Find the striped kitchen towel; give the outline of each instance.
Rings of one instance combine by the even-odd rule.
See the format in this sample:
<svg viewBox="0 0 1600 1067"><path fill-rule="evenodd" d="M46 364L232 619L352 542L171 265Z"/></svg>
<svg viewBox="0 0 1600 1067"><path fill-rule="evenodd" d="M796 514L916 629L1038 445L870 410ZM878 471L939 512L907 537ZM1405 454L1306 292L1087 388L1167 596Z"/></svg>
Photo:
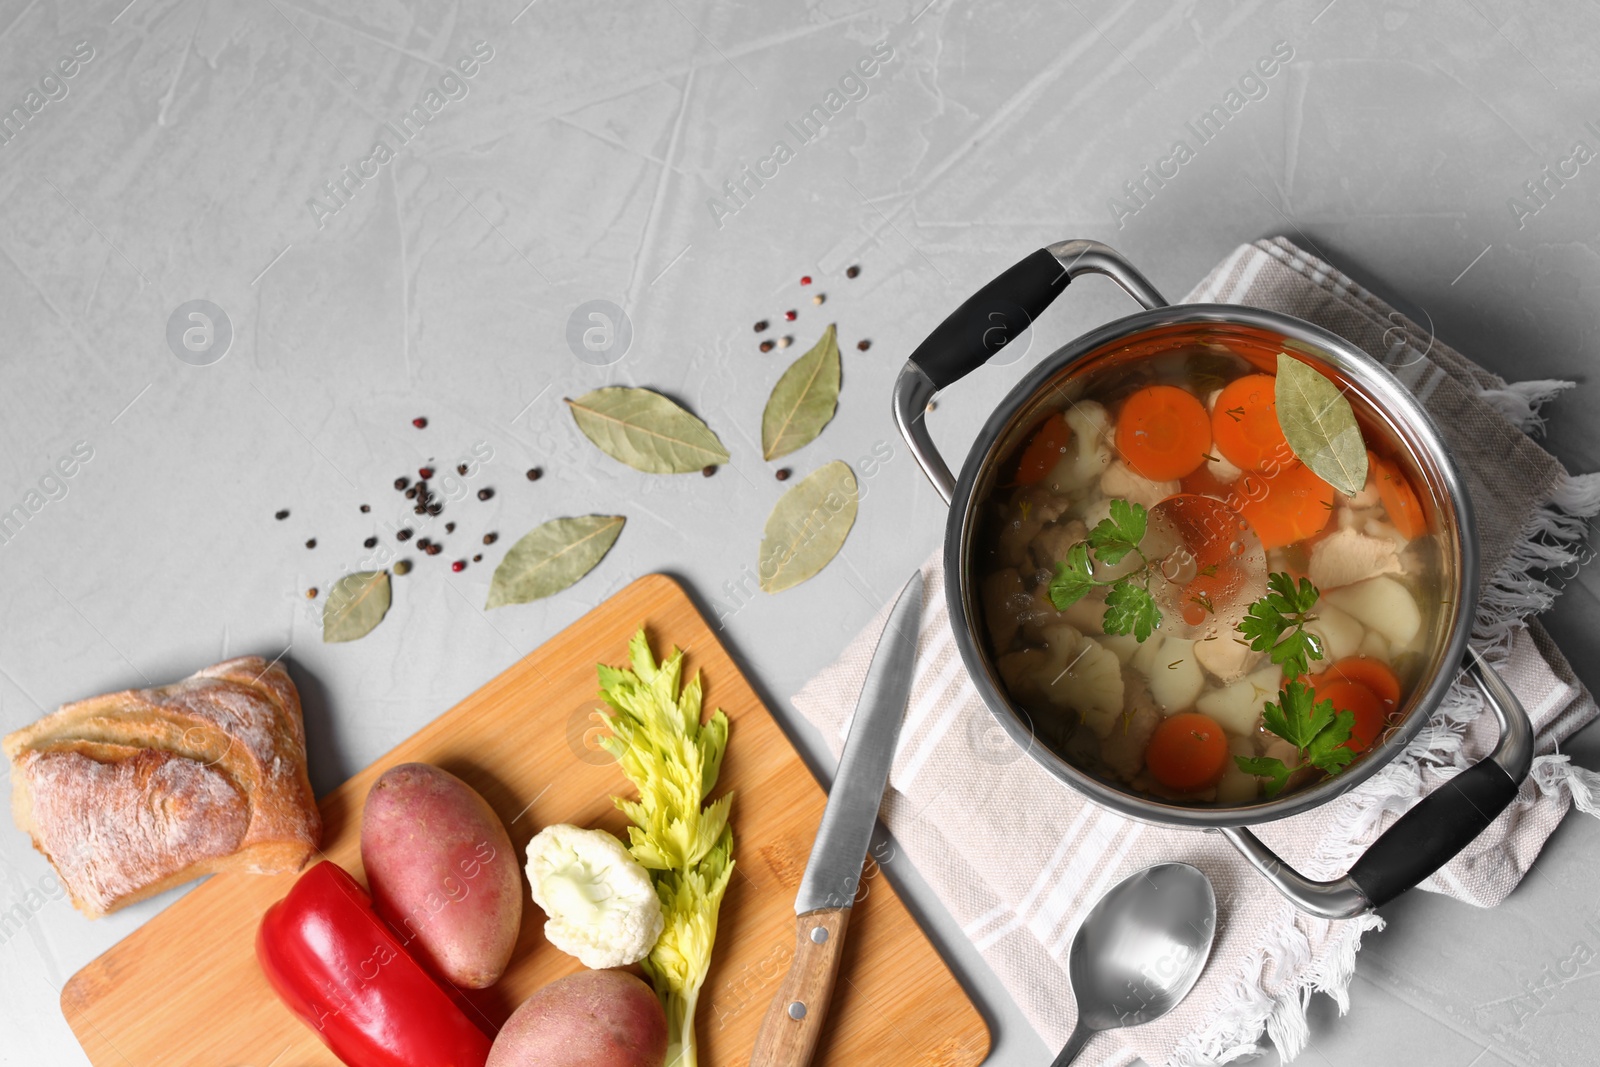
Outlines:
<svg viewBox="0 0 1600 1067"><path fill-rule="evenodd" d="M1304 915L1269 886L1217 835L1137 823L1092 804L1041 769L995 723L966 677L950 628L938 555L923 568L928 583L915 682L883 810L886 824L1048 1043L1062 1045L1075 1022L1066 955L1083 914L1120 878L1151 863L1183 860L1206 872L1218 893L1219 919L1213 954L1197 987L1174 1012L1153 1024L1101 1034L1086 1048L1083 1063L1221 1063L1257 1050L1264 1034L1290 1059L1307 1044L1306 1002L1314 990L1330 994L1343 1012L1361 936L1384 925L1377 915L1332 922ZM1572 804L1600 815L1600 777L1574 767L1556 748L1600 710L1533 615L1549 606L1560 589L1551 576L1578 564L1589 519L1600 510L1600 475L1570 475L1528 435L1540 426L1539 408L1567 385L1559 382L1508 383L1472 363L1328 264L1280 238L1239 247L1186 300L1246 304L1296 315L1344 336L1386 364L1430 409L1464 473L1477 510L1482 547L1481 597L1475 635L1533 717L1540 755L1517 800L1476 841L1421 887L1487 908L1502 901L1526 873L1550 833ZM1255 828L1270 846L1307 875L1324 879L1341 873L1386 826L1421 796L1492 748L1497 730L1474 686L1460 681L1405 752L1350 793L1311 812ZM838 753L887 615L887 607L834 664L805 686L793 702Z"/></svg>

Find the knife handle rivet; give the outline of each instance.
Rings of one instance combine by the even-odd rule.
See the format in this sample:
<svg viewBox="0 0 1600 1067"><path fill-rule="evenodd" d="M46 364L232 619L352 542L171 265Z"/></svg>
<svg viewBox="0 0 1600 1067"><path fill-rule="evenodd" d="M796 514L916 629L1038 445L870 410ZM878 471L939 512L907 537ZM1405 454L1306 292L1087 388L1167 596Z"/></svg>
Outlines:
<svg viewBox="0 0 1600 1067"><path fill-rule="evenodd" d="M820 945L825 943L828 939L829 934L827 928L820 926L815 926L810 932L810 937L813 942Z"/></svg>
<svg viewBox="0 0 1600 1067"><path fill-rule="evenodd" d="M804 1018L806 1014L806 1006L803 1002L795 1001L790 1004L788 1008L788 1013L791 1018L795 1020L800 1020Z"/></svg>

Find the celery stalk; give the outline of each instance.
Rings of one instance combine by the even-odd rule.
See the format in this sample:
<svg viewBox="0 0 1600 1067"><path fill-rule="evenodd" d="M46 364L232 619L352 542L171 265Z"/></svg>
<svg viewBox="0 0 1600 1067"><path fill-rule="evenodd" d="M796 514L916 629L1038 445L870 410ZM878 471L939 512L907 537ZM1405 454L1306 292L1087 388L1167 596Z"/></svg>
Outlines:
<svg viewBox="0 0 1600 1067"><path fill-rule="evenodd" d="M667 1015L669 1039L668 1067L698 1067L694 1014L710 963L719 910L734 864L728 815L732 794L704 804L716 784L728 736L728 717L719 709L703 724L699 676L681 685L682 652L674 648L658 666L641 627L630 643L631 670L598 666L602 696L615 714L608 716L610 733L600 741L638 792L638 799L612 798L629 819L629 851L649 872L663 907L665 928L643 964Z"/></svg>

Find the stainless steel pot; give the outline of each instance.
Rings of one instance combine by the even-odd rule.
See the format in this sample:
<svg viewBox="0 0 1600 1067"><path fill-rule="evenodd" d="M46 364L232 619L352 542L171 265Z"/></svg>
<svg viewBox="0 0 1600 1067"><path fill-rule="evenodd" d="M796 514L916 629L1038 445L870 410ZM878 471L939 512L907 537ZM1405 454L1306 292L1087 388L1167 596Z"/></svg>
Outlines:
<svg viewBox="0 0 1600 1067"><path fill-rule="evenodd" d="M1354 345L1308 322L1273 312L1233 305L1203 304L1171 306L1140 272L1111 248L1094 241L1068 240L1035 252L988 284L947 318L908 359L894 387L895 420L922 468L950 506L944 553L948 607L963 663L990 711L1010 736L1051 773L1103 806L1142 821L1221 832L1278 889L1309 913L1330 918L1349 917L1382 905L1426 878L1473 840L1514 798L1532 763L1532 729L1526 713L1508 687L1468 644L1477 600L1477 546L1471 502L1446 446L1423 407L1383 366ZM1397 726L1385 741L1340 775L1277 798L1236 807L1186 806L1162 801L1092 775L1036 741L1028 713L1009 698L985 649L972 550L979 512L1000 464L1045 408L1071 389L1074 374L1102 359L1134 357L1199 338L1227 345L1286 348L1328 371L1404 454L1440 542L1453 592L1435 619L1434 652ZM1470 672L1500 722L1500 742L1488 758L1454 777L1395 822L1341 879L1309 880L1280 859L1248 827L1321 805L1354 787L1398 754L1421 730L1463 666ZM1088 333L1051 354L1018 383L987 421L955 479L931 439L923 414L934 395L983 364L1029 325L1074 278L1090 272L1110 277L1147 309Z"/></svg>

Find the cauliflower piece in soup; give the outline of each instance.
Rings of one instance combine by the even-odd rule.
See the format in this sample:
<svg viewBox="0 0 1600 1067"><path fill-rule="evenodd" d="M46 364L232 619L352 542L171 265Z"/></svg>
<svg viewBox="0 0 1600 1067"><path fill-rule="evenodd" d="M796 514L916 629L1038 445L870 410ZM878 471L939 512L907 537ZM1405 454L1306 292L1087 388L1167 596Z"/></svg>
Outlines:
<svg viewBox="0 0 1600 1067"><path fill-rule="evenodd" d="M1111 419L1106 407L1094 401L1080 400L1068 406L1062 414L1073 435L1072 442L1066 454L1047 475L1044 484L1054 492L1062 494L1076 493L1091 485L1111 463Z"/></svg>
<svg viewBox="0 0 1600 1067"><path fill-rule="evenodd" d="M1182 485L1178 480L1156 481L1144 477L1119 460L1108 467L1101 479L1101 491L1108 498L1118 498L1150 508L1180 491Z"/></svg>

